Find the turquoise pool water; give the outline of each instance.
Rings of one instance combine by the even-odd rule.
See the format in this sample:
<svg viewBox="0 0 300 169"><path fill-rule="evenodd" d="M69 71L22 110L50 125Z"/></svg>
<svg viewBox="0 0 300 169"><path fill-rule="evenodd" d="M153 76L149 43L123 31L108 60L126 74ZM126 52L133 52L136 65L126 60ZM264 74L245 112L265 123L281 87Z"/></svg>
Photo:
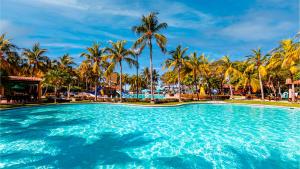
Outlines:
<svg viewBox="0 0 300 169"><path fill-rule="evenodd" d="M300 138L299 125L300 109L254 107L238 105L202 104L162 108L150 108L120 105L102 104L79 104L71 105L45 106L4 111L0 112L1 127L0 146L0 168L80 168L84 169L93 168L156 168L160 169L169 168L227 168L257 168L266 169L271 168L294 169L299 168L300 152Z"/></svg>

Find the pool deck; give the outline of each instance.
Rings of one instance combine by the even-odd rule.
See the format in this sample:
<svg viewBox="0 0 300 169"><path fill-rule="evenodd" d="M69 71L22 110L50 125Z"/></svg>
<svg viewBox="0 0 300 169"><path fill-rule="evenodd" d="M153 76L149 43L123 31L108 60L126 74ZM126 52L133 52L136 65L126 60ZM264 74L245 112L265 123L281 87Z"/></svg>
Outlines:
<svg viewBox="0 0 300 169"><path fill-rule="evenodd" d="M0 111L3 110L15 109L27 107L40 106L58 105L69 104L107 104L126 105L131 106L152 107L173 107L186 105L193 104L230 104L245 105L259 107L275 107L299 109L300 111L300 104L298 103L279 102L257 101L249 101L243 100L245 101L230 100L226 100L224 101L200 101L184 102L178 103L180 102L175 102L160 104L155 104L139 102L129 103L130 102L125 103L101 102L79 102L63 103L53 104L55 103L39 104L32 104L12 105L0 105Z"/></svg>

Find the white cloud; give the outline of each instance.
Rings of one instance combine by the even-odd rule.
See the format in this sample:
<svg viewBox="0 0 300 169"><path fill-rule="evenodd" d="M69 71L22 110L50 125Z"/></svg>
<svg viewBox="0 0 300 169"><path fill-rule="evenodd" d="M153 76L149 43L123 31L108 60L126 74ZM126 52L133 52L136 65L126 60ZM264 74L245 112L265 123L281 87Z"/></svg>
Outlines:
<svg viewBox="0 0 300 169"><path fill-rule="evenodd" d="M72 8L77 9L84 10L88 9L89 6L83 3L81 3L77 0L32 0L27 2L32 3L38 4L37 3L48 6L50 5L60 7L68 8Z"/></svg>
<svg viewBox="0 0 300 169"><path fill-rule="evenodd" d="M42 46L51 47L66 48L77 48L82 49L86 47L84 45L80 45L71 43L46 43L41 45L44 45Z"/></svg>
<svg viewBox="0 0 300 169"><path fill-rule="evenodd" d="M254 41L269 40L273 40L287 35L287 33L292 31L296 29L297 25L293 21L294 18L286 18L282 12L274 11L257 11L251 10L245 15L239 18L238 21L232 23L225 27L220 29L217 33L219 35L231 38L234 38L230 40Z"/></svg>

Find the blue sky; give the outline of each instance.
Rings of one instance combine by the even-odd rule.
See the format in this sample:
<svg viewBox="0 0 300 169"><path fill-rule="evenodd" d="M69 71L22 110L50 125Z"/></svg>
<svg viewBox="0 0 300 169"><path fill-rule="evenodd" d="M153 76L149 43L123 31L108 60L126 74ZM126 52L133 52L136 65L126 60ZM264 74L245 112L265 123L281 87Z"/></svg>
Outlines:
<svg viewBox="0 0 300 169"><path fill-rule="evenodd" d="M299 30L299 0L182 0L178 1L166 0L129 0L18 0L0 0L0 6L1 10L0 14L0 29L1 33L6 32L9 38L20 47L31 47L33 43L38 42L44 47L48 49L47 55L52 58L56 58L68 52L79 63L84 59L79 56L81 52L84 52L86 47L97 41L106 47L108 40L127 40L129 48L137 37L131 30L131 27L138 24L140 19L143 14L147 14L151 11L159 12L159 21L168 23L168 29L162 32L168 39L168 50L172 50L179 44L189 48L189 53L195 51L200 54L203 53L207 54L211 60L215 60L225 55L230 55L233 60L240 60L251 53L250 49L261 47L264 52L268 51L272 48L276 46L281 39L293 37ZM154 67L160 72L164 72L161 69L162 62L169 56L161 53L157 47L154 47ZM145 50L141 57L141 68L149 66L149 51ZM128 67L125 70L126 73L136 72Z"/></svg>

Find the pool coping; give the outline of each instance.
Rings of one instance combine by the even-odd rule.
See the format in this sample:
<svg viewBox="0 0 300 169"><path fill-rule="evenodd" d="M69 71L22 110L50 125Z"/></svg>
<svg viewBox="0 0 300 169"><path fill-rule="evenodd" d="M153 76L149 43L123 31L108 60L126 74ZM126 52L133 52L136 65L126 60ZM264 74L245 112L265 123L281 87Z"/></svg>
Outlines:
<svg viewBox="0 0 300 169"><path fill-rule="evenodd" d="M271 105L255 104L237 103L230 103L223 101L203 101L199 102L184 102L172 105L158 105L160 104L154 105L156 104L150 105L146 105L130 103L123 103L105 102L95 102L77 103L68 103L50 104L45 104L31 105L27 105L18 107L6 108L0 108L0 114L1 112L1 111L18 109L27 108L38 107L42 107L59 105L63 105L82 104L103 104L120 105L138 107L159 108L176 107L188 105L199 104L226 104L239 105L259 107L278 108L295 109L300 110L300 108L298 107L292 107L275 105Z"/></svg>

